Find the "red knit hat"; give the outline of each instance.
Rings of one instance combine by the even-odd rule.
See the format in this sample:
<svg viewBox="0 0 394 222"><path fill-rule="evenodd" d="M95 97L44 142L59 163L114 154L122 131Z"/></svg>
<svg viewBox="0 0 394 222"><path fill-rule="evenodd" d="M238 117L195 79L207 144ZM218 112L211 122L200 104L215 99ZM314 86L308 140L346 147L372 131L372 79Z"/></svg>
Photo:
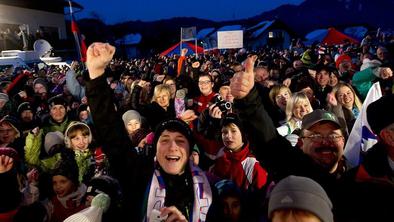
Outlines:
<svg viewBox="0 0 394 222"><path fill-rule="evenodd" d="M338 57L335 62L336 64L336 68L338 69L340 64L346 61L350 62L351 63L352 63L352 59L349 55L345 54L343 54L339 56Z"/></svg>

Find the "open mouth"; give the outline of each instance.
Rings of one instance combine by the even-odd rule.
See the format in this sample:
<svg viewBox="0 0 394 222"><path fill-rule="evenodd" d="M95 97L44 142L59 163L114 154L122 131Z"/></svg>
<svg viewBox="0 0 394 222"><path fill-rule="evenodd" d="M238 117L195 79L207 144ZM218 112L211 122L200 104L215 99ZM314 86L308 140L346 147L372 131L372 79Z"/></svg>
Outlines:
<svg viewBox="0 0 394 222"><path fill-rule="evenodd" d="M336 152L338 151L334 148L327 147L324 147L316 149L316 153L324 155L329 155L338 153Z"/></svg>
<svg viewBox="0 0 394 222"><path fill-rule="evenodd" d="M165 157L167 161L174 162L176 162L180 160L180 157L178 156L168 155Z"/></svg>

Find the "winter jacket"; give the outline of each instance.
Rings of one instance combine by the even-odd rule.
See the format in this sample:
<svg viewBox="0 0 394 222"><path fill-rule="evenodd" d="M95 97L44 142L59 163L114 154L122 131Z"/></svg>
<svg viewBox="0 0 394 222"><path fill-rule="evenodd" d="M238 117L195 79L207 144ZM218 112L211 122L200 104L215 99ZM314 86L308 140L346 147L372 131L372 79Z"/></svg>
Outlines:
<svg viewBox="0 0 394 222"><path fill-rule="evenodd" d="M20 204L21 200L21 194L19 190L18 180L17 179L17 175L15 169L13 169L9 171L4 173L0 173L0 182L1 180L0 187L0 221L11 222L12 218L15 214Z"/></svg>
<svg viewBox="0 0 394 222"><path fill-rule="evenodd" d="M42 128L43 130L43 135L45 135L49 132L53 132L58 131L62 133L64 133L68 126L70 122L66 114L64 121L60 123L54 122L50 116L44 123Z"/></svg>
<svg viewBox="0 0 394 222"><path fill-rule="evenodd" d="M245 144L241 150L237 152L233 152L225 147L224 147L218 152L215 164L211 170L213 174L223 179L230 179L234 181L237 185L239 187L244 190L252 189L257 190L262 188L266 184L267 180L267 173L261 166L249 149L249 144Z"/></svg>
<svg viewBox="0 0 394 222"><path fill-rule="evenodd" d="M93 119L97 128L98 139L104 151L108 158L110 166L110 174L118 180L122 189L123 198L122 213L119 217L118 221L142 221L147 203L147 190L151 184L152 176L156 168L154 164L154 156L155 152L149 152L148 155L140 155L132 149L131 143L119 114L114 109L112 93L103 76L96 79L87 82L87 94ZM165 203L173 205L180 206L182 213L184 204L190 203L188 198L190 194L187 187L191 185L191 179L189 174L184 174L180 176L162 175L167 186L166 191ZM171 187L174 183L179 185ZM186 180L182 179L186 176Z"/></svg>
<svg viewBox="0 0 394 222"><path fill-rule="evenodd" d="M245 129L246 129L250 139L253 139L252 143L255 148L256 159L257 159L272 177L274 181L278 181L289 175L295 175L308 177L318 182L326 191L330 195L334 195L337 183L337 179L342 175L346 168L346 165L342 162L335 173L331 174L314 162L312 158L307 155L298 147L292 147L288 141L277 133L272 121L258 97L257 91L254 87L246 97L240 100L235 100L235 106L239 112L239 115L245 124Z"/></svg>
<svg viewBox="0 0 394 222"><path fill-rule="evenodd" d="M36 136L30 132L26 138L25 153L25 159L27 164L35 166L39 168L45 172L49 172L49 171L54 169L58 161L62 159L60 153L56 153L56 154L50 157L43 159L40 158L43 134L43 130L40 130L39 134Z"/></svg>
<svg viewBox="0 0 394 222"><path fill-rule="evenodd" d="M148 122L151 129L155 129L155 128L158 124L164 120L171 118L175 118L176 115L174 105L174 101L170 100L169 105L166 110L159 105L159 104L155 102L149 103L151 104L141 105L139 102L139 96L142 89L142 87L136 85L132 92L131 98L132 98L131 104L131 108L138 111L138 112L146 118Z"/></svg>
<svg viewBox="0 0 394 222"><path fill-rule="evenodd" d="M80 84L76 78L76 76L75 72L71 69L67 71L66 76L66 84L68 89L73 96L79 101L85 96L85 87L81 85Z"/></svg>
<svg viewBox="0 0 394 222"><path fill-rule="evenodd" d="M338 212L338 221L389 221L394 211L394 205L392 201L394 198L394 171L390 166L386 146L379 142L368 150L363 159L363 162L357 167L346 173L341 182L337 205L340 212Z"/></svg>
<svg viewBox="0 0 394 222"><path fill-rule="evenodd" d="M86 207L83 202L81 204L81 200L84 196L86 192L87 188L84 184L80 184L80 185L77 190L70 194L64 197L57 197L56 195L52 197L50 201L45 204L46 209L50 218L49 221L52 222L62 222L68 217L82 210Z"/></svg>
<svg viewBox="0 0 394 222"><path fill-rule="evenodd" d="M372 86L374 81L378 78L377 76L379 72L379 68L368 68L361 71L355 73L352 79L352 84L357 90L360 94L361 100L365 99L369 90Z"/></svg>
<svg viewBox="0 0 394 222"><path fill-rule="evenodd" d="M195 111L197 115L201 113L206 109L208 108L212 100L216 94L217 93L213 92L207 96L201 95L193 99L194 107L195 107L194 110Z"/></svg>

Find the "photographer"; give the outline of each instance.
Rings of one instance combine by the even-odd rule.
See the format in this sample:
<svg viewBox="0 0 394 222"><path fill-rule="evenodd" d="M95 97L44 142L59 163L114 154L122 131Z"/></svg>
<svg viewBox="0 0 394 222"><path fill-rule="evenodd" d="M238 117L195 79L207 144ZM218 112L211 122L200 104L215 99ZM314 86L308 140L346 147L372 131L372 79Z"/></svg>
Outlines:
<svg viewBox="0 0 394 222"><path fill-rule="evenodd" d="M203 148L203 150L205 155L202 159L206 158L206 162L202 161L202 168L208 167L212 165L213 161L216 157L217 153L222 145L220 141L220 121L225 114L232 112L232 103L233 97L230 90L228 86L222 86L220 90L221 94L216 94L212 99L207 110L206 108L200 115L198 119L197 128L197 133L203 138L206 143L199 146ZM206 164L204 167L204 162Z"/></svg>

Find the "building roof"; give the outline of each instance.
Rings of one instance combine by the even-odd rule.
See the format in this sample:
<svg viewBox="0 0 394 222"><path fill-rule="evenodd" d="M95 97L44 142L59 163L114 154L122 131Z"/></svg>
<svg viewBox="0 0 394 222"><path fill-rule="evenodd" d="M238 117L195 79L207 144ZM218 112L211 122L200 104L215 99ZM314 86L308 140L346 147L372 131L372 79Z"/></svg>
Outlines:
<svg viewBox="0 0 394 222"><path fill-rule="evenodd" d="M142 37L140 33L135 33L137 34L130 34L123 36L123 37L116 40L115 43L119 44L130 45L135 45L140 43L142 39Z"/></svg>
<svg viewBox="0 0 394 222"><path fill-rule="evenodd" d="M8 5L11 6L20 7L44 11L58 13L63 14L64 12L64 7L68 7L69 5L68 1L64 0L0 0L0 4ZM83 7L79 4L72 0L72 4L74 8L83 9Z"/></svg>
<svg viewBox="0 0 394 222"><path fill-rule="evenodd" d="M251 36L249 37L253 38L257 38L259 36L271 26L274 22L275 21L263 21L258 24L248 29L249 30L257 29L251 34Z"/></svg>
<svg viewBox="0 0 394 222"><path fill-rule="evenodd" d="M230 31L243 30L243 27L240 25L231 25L227 26L224 26L218 29L217 31Z"/></svg>
<svg viewBox="0 0 394 222"><path fill-rule="evenodd" d="M200 30L197 34L197 39L203 39L209 35L216 30L214 29L216 28L207 28Z"/></svg>

